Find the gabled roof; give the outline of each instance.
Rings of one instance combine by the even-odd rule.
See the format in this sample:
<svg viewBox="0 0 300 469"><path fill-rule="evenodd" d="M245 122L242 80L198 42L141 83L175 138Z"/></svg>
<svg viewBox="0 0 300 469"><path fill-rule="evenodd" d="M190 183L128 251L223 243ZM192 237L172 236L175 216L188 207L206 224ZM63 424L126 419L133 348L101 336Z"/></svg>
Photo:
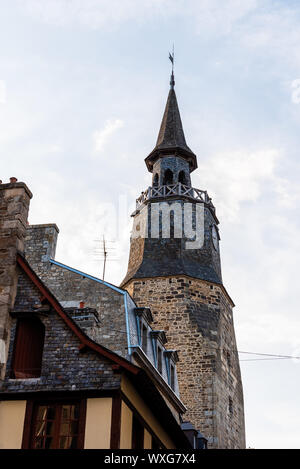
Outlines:
<svg viewBox="0 0 300 469"><path fill-rule="evenodd" d="M17 263L39 290L44 297L48 301L65 323L79 339L81 344L80 349L88 348L98 353L102 356L112 361L115 365L123 368L136 376L140 371L140 369L125 359L105 347L102 346L90 339L76 323L67 314L56 298L32 269L29 264L21 254L17 254Z"/></svg>
<svg viewBox="0 0 300 469"><path fill-rule="evenodd" d="M162 423L163 427L168 429L178 448L191 448L190 443L181 429L161 394L148 374L145 370L133 364L106 348L91 340L73 320L66 313L63 308L55 297L33 270L22 254L17 253L17 264L30 279L40 292L44 299L46 299L65 323L80 340L79 350L87 348L112 361L112 368L116 370L121 369L130 377L134 378L134 384L136 388L146 401L150 403L154 416ZM5 393L1 395L1 399L11 398L13 394L7 396ZM25 399L28 393L22 393Z"/></svg>
<svg viewBox="0 0 300 469"><path fill-rule="evenodd" d="M57 266L69 271L73 272L81 276L102 284L115 291L122 294L126 293L127 295L127 291L99 278L86 273L74 268L62 263L57 261L53 259L49 259L50 263Z"/></svg>

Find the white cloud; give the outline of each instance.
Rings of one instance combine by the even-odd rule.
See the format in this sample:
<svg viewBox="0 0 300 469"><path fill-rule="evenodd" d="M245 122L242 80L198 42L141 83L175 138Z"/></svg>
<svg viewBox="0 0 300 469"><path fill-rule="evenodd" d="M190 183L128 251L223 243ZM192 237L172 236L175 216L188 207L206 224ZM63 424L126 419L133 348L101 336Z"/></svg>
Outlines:
<svg viewBox="0 0 300 469"><path fill-rule="evenodd" d="M110 29L116 25L129 20L146 19L158 12L163 11L163 7L171 6L171 0L143 0L143 2L136 0L85 0L84 2L81 0L45 0L42 2L38 0L25 0L20 3L27 13L36 18L47 23L62 26L71 24L75 24L95 29Z"/></svg>
<svg viewBox="0 0 300 469"><path fill-rule="evenodd" d="M129 21L148 21L152 18L182 18L186 17L194 22L198 31L206 34L215 33L219 35L230 33L234 25L257 7L257 0L226 0L189 0L189 2L182 0L131 0L77 0L43 0L23 0L20 4L28 14L44 22L61 26L75 24L91 28L110 29L116 25Z"/></svg>
<svg viewBox="0 0 300 469"><path fill-rule="evenodd" d="M113 120L107 120L103 129L98 130L93 133L93 138L94 144L93 149L95 153L101 153L103 150L105 146L112 136L117 130L123 127L124 123L121 119L115 119Z"/></svg>
<svg viewBox="0 0 300 469"><path fill-rule="evenodd" d="M6 102L6 82L4 80L0 80L0 104L5 104Z"/></svg>
<svg viewBox="0 0 300 469"><path fill-rule="evenodd" d="M292 81L291 85L292 91L293 89L291 96L291 101L295 104L299 104L300 102L300 79L296 79Z"/></svg>
<svg viewBox="0 0 300 469"><path fill-rule="evenodd" d="M280 157L280 152L275 149L266 149L252 152L246 151L228 151L216 154L207 159L205 163L199 163L199 169L198 176L203 186L209 188L209 195L213 197L213 201L216 205L218 210L223 216L228 217L233 221L237 219L242 202L250 201L254 202L258 199L262 192L264 184L268 181L278 181L274 172L276 164Z"/></svg>
<svg viewBox="0 0 300 469"><path fill-rule="evenodd" d="M207 34L217 36L230 34L239 22L249 14L257 9L258 5L257 0L227 0L225 3L224 0L203 0L201 1L195 1L190 3L191 12L195 22L197 31L199 34L208 36ZM182 4L182 14L188 12L189 8L186 9L186 5ZM259 3L265 3L264 0Z"/></svg>

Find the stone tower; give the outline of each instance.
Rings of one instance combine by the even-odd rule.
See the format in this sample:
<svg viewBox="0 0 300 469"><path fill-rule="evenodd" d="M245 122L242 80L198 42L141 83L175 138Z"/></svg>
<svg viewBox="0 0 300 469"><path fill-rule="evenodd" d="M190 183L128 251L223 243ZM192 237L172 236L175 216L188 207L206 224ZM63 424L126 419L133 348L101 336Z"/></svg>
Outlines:
<svg viewBox="0 0 300 469"><path fill-rule="evenodd" d="M133 223L128 270L122 285L131 294L137 305L150 307L154 318L155 327L167 331L168 348L177 350L179 355L178 375L181 398L188 409L185 419L191 421L208 439L210 448L245 448L243 393L234 329L232 309L234 305L222 282L219 243L219 224L214 206L206 191L192 188L190 175L197 167L197 159L186 143L174 88L174 76L172 71L169 93L155 149L145 159L148 171L152 173L152 185L137 200L136 210L133 214Z"/></svg>

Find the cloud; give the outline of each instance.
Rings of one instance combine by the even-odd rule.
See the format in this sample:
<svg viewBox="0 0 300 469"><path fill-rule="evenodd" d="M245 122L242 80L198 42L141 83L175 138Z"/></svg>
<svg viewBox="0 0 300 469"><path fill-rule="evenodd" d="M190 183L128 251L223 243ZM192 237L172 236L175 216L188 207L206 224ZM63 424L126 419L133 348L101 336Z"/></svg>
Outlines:
<svg viewBox="0 0 300 469"><path fill-rule="evenodd" d="M81 0L45 0L42 2L38 0L23 0L20 4L27 14L43 22L60 26L75 24L94 29L110 29L119 24L127 21L140 19L145 20L151 16L162 11L162 7L167 7L172 5L170 0L143 0L143 2L136 0L85 0L84 2Z"/></svg>
<svg viewBox="0 0 300 469"><path fill-rule="evenodd" d="M5 104L6 102L6 82L4 80L0 80L0 104Z"/></svg>
<svg viewBox="0 0 300 469"><path fill-rule="evenodd" d="M210 189L210 196L213 196L213 202L217 205L218 212L232 221L237 220L242 203L249 201L255 202L261 194L266 182L277 182L279 187L283 192L284 188L283 182L279 183L279 179L275 174L275 168L277 163L281 156L279 150L271 148L252 152L246 150L221 152L211 156L206 161L199 164L198 178L201 179L201 184Z"/></svg>
<svg viewBox="0 0 300 469"><path fill-rule="evenodd" d="M296 79L292 81L291 86L292 90L291 99L292 103L297 104L299 104L300 102L300 79Z"/></svg>
<svg viewBox="0 0 300 469"><path fill-rule="evenodd" d="M98 130L93 133L93 144L94 142L93 149L94 153L101 153L103 150L105 146L112 136L117 130L123 127L124 123L121 119L115 119L113 120L107 120L103 129Z"/></svg>
<svg viewBox="0 0 300 469"><path fill-rule="evenodd" d="M204 0L192 2L190 4L191 13L195 23L197 33L205 36L209 35L219 36L230 34L239 23L241 21L251 13L257 10L258 4L257 0L228 0L225 2L222 0ZM182 4L182 13L186 13L190 10ZM267 3L263 0L260 0L260 4Z"/></svg>
<svg viewBox="0 0 300 469"><path fill-rule="evenodd" d="M207 33L229 34L236 23L257 8L258 0L226 0L189 0L188 4L183 0L127 0L75 0L43 0L23 0L20 4L27 14L43 22L60 26L75 24L94 29L110 29L117 25L130 21L146 22L152 19L165 18L173 19L185 17L193 21L198 32ZM265 0L260 0L260 3L266 3Z"/></svg>

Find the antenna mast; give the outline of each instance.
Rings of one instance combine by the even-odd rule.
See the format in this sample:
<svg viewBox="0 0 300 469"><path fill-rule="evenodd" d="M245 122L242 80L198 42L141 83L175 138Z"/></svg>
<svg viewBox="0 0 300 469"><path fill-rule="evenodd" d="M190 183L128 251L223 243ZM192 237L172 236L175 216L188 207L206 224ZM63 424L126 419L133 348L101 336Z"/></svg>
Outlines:
<svg viewBox="0 0 300 469"><path fill-rule="evenodd" d="M105 238L103 234L103 254L104 258L103 269L103 275L102 279L104 280L105 276L105 271L106 263L107 253L106 249Z"/></svg>
<svg viewBox="0 0 300 469"><path fill-rule="evenodd" d="M97 258L103 261L102 280L106 279L105 278L106 266L107 259L108 260L114 261L119 259L115 256L115 248L112 244L115 242L113 241L107 240L103 234L102 239L97 239L93 241L98 244L97 245L97 246L94 250L94 254L96 254Z"/></svg>

